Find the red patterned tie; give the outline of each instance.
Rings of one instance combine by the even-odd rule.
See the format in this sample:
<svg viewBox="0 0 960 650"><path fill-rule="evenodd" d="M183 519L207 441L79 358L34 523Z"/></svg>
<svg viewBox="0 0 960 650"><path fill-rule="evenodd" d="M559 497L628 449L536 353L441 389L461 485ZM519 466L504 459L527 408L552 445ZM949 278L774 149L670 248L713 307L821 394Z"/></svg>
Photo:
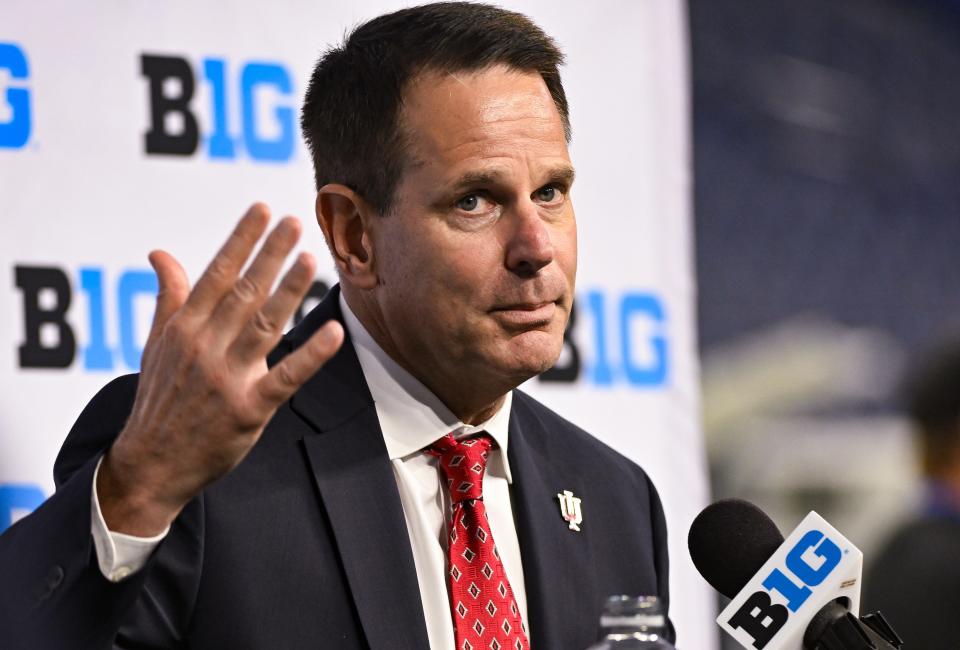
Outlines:
<svg viewBox="0 0 960 650"><path fill-rule="evenodd" d="M438 456L446 479L453 506L448 548L450 597L457 650L529 650L529 645L517 605L490 530L482 495L482 484L489 450L494 443L488 434L482 434L460 441L449 434L430 446L429 453Z"/></svg>

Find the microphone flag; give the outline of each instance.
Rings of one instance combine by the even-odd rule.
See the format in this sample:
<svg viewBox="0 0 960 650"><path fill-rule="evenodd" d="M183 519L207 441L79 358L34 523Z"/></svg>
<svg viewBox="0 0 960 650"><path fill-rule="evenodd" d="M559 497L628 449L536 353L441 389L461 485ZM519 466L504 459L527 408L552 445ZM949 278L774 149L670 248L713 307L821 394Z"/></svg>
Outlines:
<svg viewBox="0 0 960 650"><path fill-rule="evenodd" d="M743 647L758 650L803 650L803 636L810 621L823 606L836 599L843 598L852 614L859 614L863 553L817 513L810 512L758 571L734 597L717 619L717 623Z"/></svg>

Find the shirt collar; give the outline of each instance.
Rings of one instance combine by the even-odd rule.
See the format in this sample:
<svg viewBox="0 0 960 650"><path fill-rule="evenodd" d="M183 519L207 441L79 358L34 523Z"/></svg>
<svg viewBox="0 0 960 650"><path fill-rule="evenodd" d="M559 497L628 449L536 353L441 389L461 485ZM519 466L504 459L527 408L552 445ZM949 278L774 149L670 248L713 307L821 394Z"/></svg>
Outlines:
<svg viewBox="0 0 960 650"><path fill-rule="evenodd" d="M457 439L485 430L499 446L501 471L508 482L513 483L507 457L509 418L512 402L512 391L507 393L500 409L488 420L478 425L469 425L462 422L423 384L386 354L353 313L341 292L339 298L345 326L351 338L367 384L375 404L388 455L391 460L402 459L423 449L451 431Z"/></svg>

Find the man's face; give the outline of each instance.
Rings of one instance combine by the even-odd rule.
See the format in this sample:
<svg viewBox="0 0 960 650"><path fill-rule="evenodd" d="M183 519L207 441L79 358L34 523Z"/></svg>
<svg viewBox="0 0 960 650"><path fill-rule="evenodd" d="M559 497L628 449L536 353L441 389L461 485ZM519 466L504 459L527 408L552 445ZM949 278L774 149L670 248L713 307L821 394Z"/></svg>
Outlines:
<svg viewBox="0 0 960 650"><path fill-rule="evenodd" d="M396 193L393 212L377 220L373 236L378 284L376 297L392 348L401 356L401 362L441 395L446 381L471 384L481 391L494 388L503 392L553 365L559 356L573 297L576 265L576 224L569 192L573 174L561 118L540 75L497 66L476 72L454 74L424 73L414 80L406 93L401 123L410 146L407 166Z"/></svg>

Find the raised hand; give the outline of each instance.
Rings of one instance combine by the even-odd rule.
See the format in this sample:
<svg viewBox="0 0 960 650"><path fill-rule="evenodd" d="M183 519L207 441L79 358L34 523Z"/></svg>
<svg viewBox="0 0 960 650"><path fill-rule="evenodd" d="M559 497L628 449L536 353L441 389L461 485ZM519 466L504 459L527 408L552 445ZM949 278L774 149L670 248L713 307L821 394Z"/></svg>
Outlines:
<svg viewBox="0 0 960 650"><path fill-rule="evenodd" d="M109 530L140 536L155 536L169 525L187 502L211 482L230 471L245 457L278 407L335 354L343 340L342 326L333 320L323 325L306 343L269 369L264 358L282 336L282 329L309 289L316 267L312 255L301 253L273 293L269 293L282 265L299 238L301 225L294 217L283 218L270 234L243 276L240 272L271 219L265 205L256 204L247 212L191 291L183 267L168 253L154 250L149 259L160 280L156 311L144 351L139 386L129 420L107 454L98 474L97 494Z"/></svg>

